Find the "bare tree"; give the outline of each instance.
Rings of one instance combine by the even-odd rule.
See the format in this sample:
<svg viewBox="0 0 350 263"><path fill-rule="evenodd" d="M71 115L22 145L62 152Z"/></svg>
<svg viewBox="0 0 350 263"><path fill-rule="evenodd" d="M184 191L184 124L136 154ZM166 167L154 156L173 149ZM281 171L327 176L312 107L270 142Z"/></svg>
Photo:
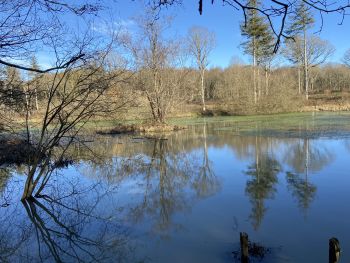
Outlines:
<svg viewBox="0 0 350 263"><path fill-rule="evenodd" d="M205 72L209 64L209 56L215 45L215 35L207 29L202 27L192 27L188 33L188 49L190 54L195 60L196 65L200 73L200 89L201 91L202 109L204 113L206 111L205 96L205 87L204 83L205 79Z"/></svg>
<svg viewBox="0 0 350 263"><path fill-rule="evenodd" d="M97 39L97 35L92 36L92 32L87 27L86 32L79 31L76 35L75 29L65 22L66 15L83 16L96 13L101 7L98 3L88 0L74 3L64 0L53 1L49 0L15 0L13 1L2 1L0 7L0 64L12 70L20 70L30 72L29 80L12 81L11 85L7 81L2 82L0 96L2 108L5 104L4 122L10 130L14 131L13 136L23 143L23 150L28 151L27 161L29 165L22 200L27 199L34 195L40 195L50 178L52 169L57 164L64 160L66 151L71 144L80 140L80 135L85 123L93 117L102 114L106 114L123 106L126 102L122 99L115 104L109 97L108 91L131 74L125 71L125 65L119 65L119 68L112 67L108 60L115 43L117 36L111 31L111 38L104 36L104 39ZM54 61L49 67L40 69L36 63L27 59L35 56L38 51L48 53ZM41 102L40 112L37 112L36 121L31 121L31 111L33 106L29 99L35 98L35 108L39 109L38 105L39 93L45 95ZM20 100L25 102L21 111L17 109ZM17 120L11 116L10 112L16 112ZM16 82L16 93L13 88ZM12 102L6 105L6 101Z"/></svg>
<svg viewBox="0 0 350 263"><path fill-rule="evenodd" d="M168 114L176 104L183 102L182 98L183 94L179 93L187 71L181 68L182 62L182 49L179 41L164 38L163 33L167 25L170 25L170 21L166 19L160 21L154 18L154 12L148 12L145 17L141 18L138 22L141 38L137 39L130 39L128 47L133 56L137 71L135 86L137 91L141 92L141 95L145 97L148 103L152 116L154 122L159 123L164 123Z"/></svg>
<svg viewBox="0 0 350 263"><path fill-rule="evenodd" d="M130 233L126 228L120 226L121 214L114 216L116 210L122 208L119 204L107 209L103 209L111 196L116 193L115 186L101 186L102 181L98 179L88 183L83 180L78 180L71 178L59 179L60 174L64 172L57 168L55 172L55 177L61 183L52 185L47 189L49 194L38 198L33 198L23 201L21 205L16 205L16 193L19 189L13 189L8 201L13 204L5 209L1 208L0 241L0 262L16 262L20 261L31 262L123 262L135 261L134 251ZM22 216L13 217L20 212ZM93 228L97 231L89 231Z"/></svg>
<svg viewBox="0 0 350 263"><path fill-rule="evenodd" d="M343 62L346 66L350 67L350 49L348 49L345 53L343 58Z"/></svg>
<svg viewBox="0 0 350 263"><path fill-rule="evenodd" d="M306 62L307 72L309 73L310 69L325 63L334 52L334 47L327 40L323 40L316 36L312 36L307 39L306 44L307 42L306 51ZM291 40L286 42L286 47L283 52L286 58L293 63L297 65L298 69L298 78L299 94L300 92L300 86L301 88L300 79L300 71L301 61L303 56L304 50L304 45L305 41L302 39L297 37L294 41ZM305 85L305 91L306 99L308 99L308 90ZM306 81L309 82L309 80Z"/></svg>
<svg viewBox="0 0 350 263"><path fill-rule="evenodd" d="M29 0L27 1L17 0L11 1L2 1L0 7L0 64L24 70L42 73L64 68L78 59L84 57L83 53L72 53L66 57L64 63L59 63L51 67L43 69L33 68L29 63L27 58L32 56L38 50L49 52L50 51L57 52L58 46L52 44L61 40L67 36L69 31L65 22L65 14L73 14L77 16L81 16L97 12L100 7L97 3L92 3L92 1L82 1L78 4L73 4L68 1L64 0L53 1L49 0Z"/></svg>
<svg viewBox="0 0 350 263"><path fill-rule="evenodd" d="M89 60L78 60L66 67L64 71L58 70L53 74L47 74L47 80L44 84L47 89L47 98L44 102L42 116L39 117L40 123L36 126L31 125L28 114L26 114L25 129L25 141L33 149L28 161L28 167L27 176L23 193L22 200L27 199L34 195L38 196L45 187L51 176L52 169L59 163L63 161L68 148L72 143L79 142L81 133L85 123L95 116L103 114L109 114L113 111L123 106L125 101L118 105L114 105L110 103L106 103L107 91L117 82L122 81L130 75L121 66L117 69L108 68L107 63L107 58L110 50L108 49L103 52L95 52L89 55Z"/></svg>

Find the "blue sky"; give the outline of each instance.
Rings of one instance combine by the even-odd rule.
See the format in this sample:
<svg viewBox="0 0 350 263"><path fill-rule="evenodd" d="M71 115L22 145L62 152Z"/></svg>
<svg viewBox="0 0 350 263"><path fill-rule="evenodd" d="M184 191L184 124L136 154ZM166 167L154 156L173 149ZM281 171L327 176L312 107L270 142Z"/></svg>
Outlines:
<svg viewBox="0 0 350 263"><path fill-rule="evenodd" d="M209 1L205 1L204 12L200 16L198 12L198 0L185 0L181 7L172 7L162 10L163 14L175 15L173 24L168 33L176 35L185 35L190 27L194 25L205 27L216 33L217 46L211 55L211 66L217 66L224 67L228 66L233 57L238 57L249 63L249 58L243 55L240 45L242 38L240 34L239 24L243 19L242 13L229 6L224 6L219 0L212 6ZM315 17L316 21L315 28L310 30L310 34L316 34L332 43L337 50L330 60L330 62L340 62L345 51L350 48L350 17L346 17L342 25L338 25L342 18L340 14L325 14L323 17L324 22L322 31L317 33L320 28L321 20L319 14L315 13ZM111 4L112 8L108 11L113 11L113 16L127 23L133 17L143 13L143 8L139 1L119 0L117 3Z"/></svg>
<svg viewBox="0 0 350 263"><path fill-rule="evenodd" d="M217 66L222 67L228 66L233 57L241 59L249 63L249 58L243 54L240 44L243 40L240 34L239 24L243 19L242 13L229 6L223 6L221 1L216 1L215 5L211 5L209 0L205 1L204 12L200 16L198 12L198 0L184 0L183 6L174 6L162 9L162 15L170 15L174 17L172 26L167 33L170 36L185 36L191 26L202 26L207 28L216 34L216 40L217 44L210 57L211 67ZM342 17L338 14L324 14L324 24L321 33L316 33L320 28L320 16L315 14L316 23L315 28L310 30L310 34L318 34L321 38L329 40L337 50L330 60L330 62L340 62L345 51L350 48L350 17L345 18L343 25L338 25ZM144 8L140 0L109 0L110 2L104 2L107 7L100 14L96 20L98 25L98 18L109 22L112 20L118 24L123 24L126 28L133 29L134 25L132 19L138 16L144 12Z"/></svg>

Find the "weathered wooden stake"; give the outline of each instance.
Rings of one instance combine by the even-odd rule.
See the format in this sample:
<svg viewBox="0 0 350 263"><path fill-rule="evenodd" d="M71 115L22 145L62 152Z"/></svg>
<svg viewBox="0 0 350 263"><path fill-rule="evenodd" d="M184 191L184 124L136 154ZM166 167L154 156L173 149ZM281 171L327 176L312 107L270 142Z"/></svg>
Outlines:
<svg viewBox="0 0 350 263"><path fill-rule="evenodd" d="M244 263L248 263L249 261L249 245L248 234L244 232L240 232L240 237L241 255L241 262Z"/></svg>
<svg viewBox="0 0 350 263"><path fill-rule="evenodd" d="M339 261L340 255L340 245L338 239L333 237L329 241L329 263L337 263Z"/></svg>

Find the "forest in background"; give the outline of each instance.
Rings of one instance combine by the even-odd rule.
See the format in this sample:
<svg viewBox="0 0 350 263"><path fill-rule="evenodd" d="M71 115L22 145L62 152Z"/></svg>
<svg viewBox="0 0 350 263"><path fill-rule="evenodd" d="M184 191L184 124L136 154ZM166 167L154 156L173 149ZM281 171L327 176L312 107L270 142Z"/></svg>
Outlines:
<svg viewBox="0 0 350 263"><path fill-rule="evenodd" d="M335 49L332 44L312 33L315 22L310 8L301 0L287 25L290 38L286 38L282 46L274 53L276 39L267 19L255 9L248 9L247 18L241 25L242 41L241 45L243 52L251 57L251 64L246 64L238 59L232 59L231 65L226 68L210 68L210 54L215 47L215 33L205 28L195 26L189 29L187 36L170 38L164 36L171 25L171 17L156 17L158 13L151 9L145 9L145 13L135 20L138 30L132 33L122 29L113 33L112 42L108 44L108 51L87 62L84 68L72 67L69 72L61 71L43 73L23 70L9 66L3 66L1 72L1 126L5 128L7 120L40 120L46 109L45 105L48 100L62 102L60 96L69 89L75 92L75 104L84 94L88 99L96 90L83 94L74 87L77 83L89 86L97 79L99 85L104 85L95 103L101 110L93 118L152 120L163 124L167 117L203 115L241 115L318 110L347 110L350 93L350 50L344 54L343 63L328 64L327 60L331 57ZM33 55L30 62L30 68L40 70L39 62ZM254 0L248 0L249 6L259 8L261 2ZM54 79L58 80L53 84Z"/></svg>

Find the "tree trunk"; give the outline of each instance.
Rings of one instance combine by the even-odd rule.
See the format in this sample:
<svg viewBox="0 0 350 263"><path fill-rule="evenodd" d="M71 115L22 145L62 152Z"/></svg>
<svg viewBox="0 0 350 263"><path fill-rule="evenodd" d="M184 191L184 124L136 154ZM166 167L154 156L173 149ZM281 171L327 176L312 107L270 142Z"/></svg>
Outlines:
<svg viewBox="0 0 350 263"><path fill-rule="evenodd" d="M24 190L22 195L21 200L25 200L31 197L32 197L34 189L34 183L33 179L35 170L31 169L28 174L25 184Z"/></svg>
<svg viewBox="0 0 350 263"><path fill-rule="evenodd" d="M257 85L258 101L259 101L261 97L261 86L260 73L260 69L258 65L257 70Z"/></svg>
<svg viewBox="0 0 350 263"><path fill-rule="evenodd" d="M38 98L37 89L36 88L34 89L35 95L35 102L36 110L37 112L39 108L38 103Z"/></svg>
<svg viewBox="0 0 350 263"><path fill-rule="evenodd" d="M30 107L29 103L28 94L29 87L28 86L27 91L24 85L23 87L23 91L25 96L26 110L28 115L30 116Z"/></svg>
<svg viewBox="0 0 350 263"><path fill-rule="evenodd" d="M149 94L146 94L151 110L152 116L154 121L158 120L157 119L157 116L155 106L153 101Z"/></svg>
<svg viewBox="0 0 350 263"><path fill-rule="evenodd" d="M159 123L164 123L165 121L165 115L161 107L161 105L159 105L158 104L157 115L158 113L157 118ZM157 103L159 104L159 102Z"/></svg>
<svg viewBox="0 0 350 263"><path fill-rule="evenodd" d="M254 96L254 102L256 105L257 101L257 95L256 78L256 73L255 69L256 65L256 57L255 42L255 38L253 38L253 80Z"/></svg>
<svg viewBox="0 0 350 263"><path fill-rule="evenodd" d="M301 92L301 72L300 65L298 65L298 93L300 96Z"/></svg>
<svg viewBox="0 0 350 263"><path fill-rule="evenodd" d="M308 74L308 66L307 49L307 41L306 30L304 27L304 78L305 94L307 101L308 99L309 95L309 91Z"/></svg>
<svg viewBox="0 0 350 263"><path fill-rule="evenodd" d="M269 74L268 70L269 72L267 65L265 68L265 95L268 96L269 90Z"/></svg>
<svg viewBox="0 0 350 263"><path fill-rule="evenodd" d="M205 98L205 94L204 79L205 69L201 69L201 89L202 105L202 109L204 113L206 110Z"/></svg>

